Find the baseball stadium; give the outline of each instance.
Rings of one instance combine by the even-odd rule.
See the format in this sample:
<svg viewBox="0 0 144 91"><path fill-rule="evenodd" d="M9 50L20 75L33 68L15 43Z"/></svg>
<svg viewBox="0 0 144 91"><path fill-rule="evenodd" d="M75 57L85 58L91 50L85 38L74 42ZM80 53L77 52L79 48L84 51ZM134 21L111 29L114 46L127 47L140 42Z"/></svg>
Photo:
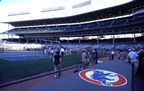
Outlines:
<svg viewBox="0 0 144 91"><path fill-rule="evenodd" d="M144 91L144 23L144 4L143 0L74 0L10 0L0 0L0 71L0 91Z"/></svg>

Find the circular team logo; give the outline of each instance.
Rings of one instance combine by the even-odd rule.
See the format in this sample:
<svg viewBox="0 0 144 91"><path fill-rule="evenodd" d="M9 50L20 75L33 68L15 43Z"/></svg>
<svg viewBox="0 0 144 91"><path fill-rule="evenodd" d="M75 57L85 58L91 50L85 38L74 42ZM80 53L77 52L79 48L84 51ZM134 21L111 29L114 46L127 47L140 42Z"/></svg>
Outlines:
<svg viewBox="0 0 144 91"><path fill-rule="evenodd" d="M89 70L84 70L79 73L79 76L83 79L91 83L92 83L104 86L121 86L126 84L127 83L127 79L123 76L117 73L109 71L97 69L87 69Z"/></svg>

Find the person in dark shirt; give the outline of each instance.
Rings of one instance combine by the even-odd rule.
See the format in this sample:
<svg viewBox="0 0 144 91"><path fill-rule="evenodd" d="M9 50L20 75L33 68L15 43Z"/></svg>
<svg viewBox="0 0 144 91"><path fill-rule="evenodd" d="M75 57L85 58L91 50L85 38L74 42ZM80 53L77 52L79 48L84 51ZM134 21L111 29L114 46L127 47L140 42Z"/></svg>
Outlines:
<svg viewBox="0 0 144 91"><path fill-rule="evenodd" d="M144 47L142 48L141 49L138 54L139 65L139 69L138 67L140 73L143 73L144 75Z"/></svg>
<svg viewBox="0 0 144 91"><path fill-rule="evenodd" d="M138 55L138 60L142 62L143 60L144 62L144 48L141 48L140 52L138 53L139 57Z"/></svg>
<svg viewBox="0 0 144 91"><path fill-rule="evenodd" d="M96 65L98 62L98 52L96 48L94 54L94 59L93 60Z"/></svg>
<svg viewBox="0 0 144 91"><path fill-rule="evenodd" d="M59 53L60 52L56 52L56 54L53 58L54 70L55 71L56 71L60 70L61 66L61 57ZM56 76L57 75L53 76L56 77Z"/></svg>

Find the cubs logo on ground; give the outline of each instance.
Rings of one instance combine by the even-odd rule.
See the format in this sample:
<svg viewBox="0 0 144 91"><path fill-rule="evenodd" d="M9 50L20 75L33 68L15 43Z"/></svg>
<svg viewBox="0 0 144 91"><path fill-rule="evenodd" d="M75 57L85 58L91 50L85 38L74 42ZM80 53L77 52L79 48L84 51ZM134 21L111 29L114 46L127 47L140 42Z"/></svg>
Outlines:
<svg viewBox="0 0 144 91"><path fill-rule="evenodd" d="M79 76L83 79L91 83L92 83L104 86L114 86L112 87L118 86L122 86L126 84L127 83L127 79L123 76L117 73L110 71L103 70L97 69L87 69L89 70L84 70L79 73Z"/></svg>

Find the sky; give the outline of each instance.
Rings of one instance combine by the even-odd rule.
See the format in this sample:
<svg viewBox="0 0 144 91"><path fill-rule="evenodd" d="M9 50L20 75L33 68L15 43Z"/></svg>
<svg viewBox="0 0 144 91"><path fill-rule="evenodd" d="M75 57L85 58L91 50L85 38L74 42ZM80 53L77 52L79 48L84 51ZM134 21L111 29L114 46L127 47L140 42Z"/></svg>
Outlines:
<svg viewBox="0 0 144 91"><path fill-rule="evenodd" d="M1 22L10 21L28 20L35 19L47 18L56 17L61 17L75 15L80 14L82 13L91 11L96 10L113 6L125 3L126 2L133 1L131 0L91 0L91 5L84 7L76 9L72 9L72 6L78 4L82 2L89 1L87 0L1 0L0 3L0 32L2 32L12 28L10 25L9 28L7 24L1 24ZM66 9L62 11L43 13L39 12L43 9L51 8L59 6L65 6ZM12 17L8 16L8 14L13 13L17 13L19 12L28 12L32 13L30 15L14 16Z"/></svg>

